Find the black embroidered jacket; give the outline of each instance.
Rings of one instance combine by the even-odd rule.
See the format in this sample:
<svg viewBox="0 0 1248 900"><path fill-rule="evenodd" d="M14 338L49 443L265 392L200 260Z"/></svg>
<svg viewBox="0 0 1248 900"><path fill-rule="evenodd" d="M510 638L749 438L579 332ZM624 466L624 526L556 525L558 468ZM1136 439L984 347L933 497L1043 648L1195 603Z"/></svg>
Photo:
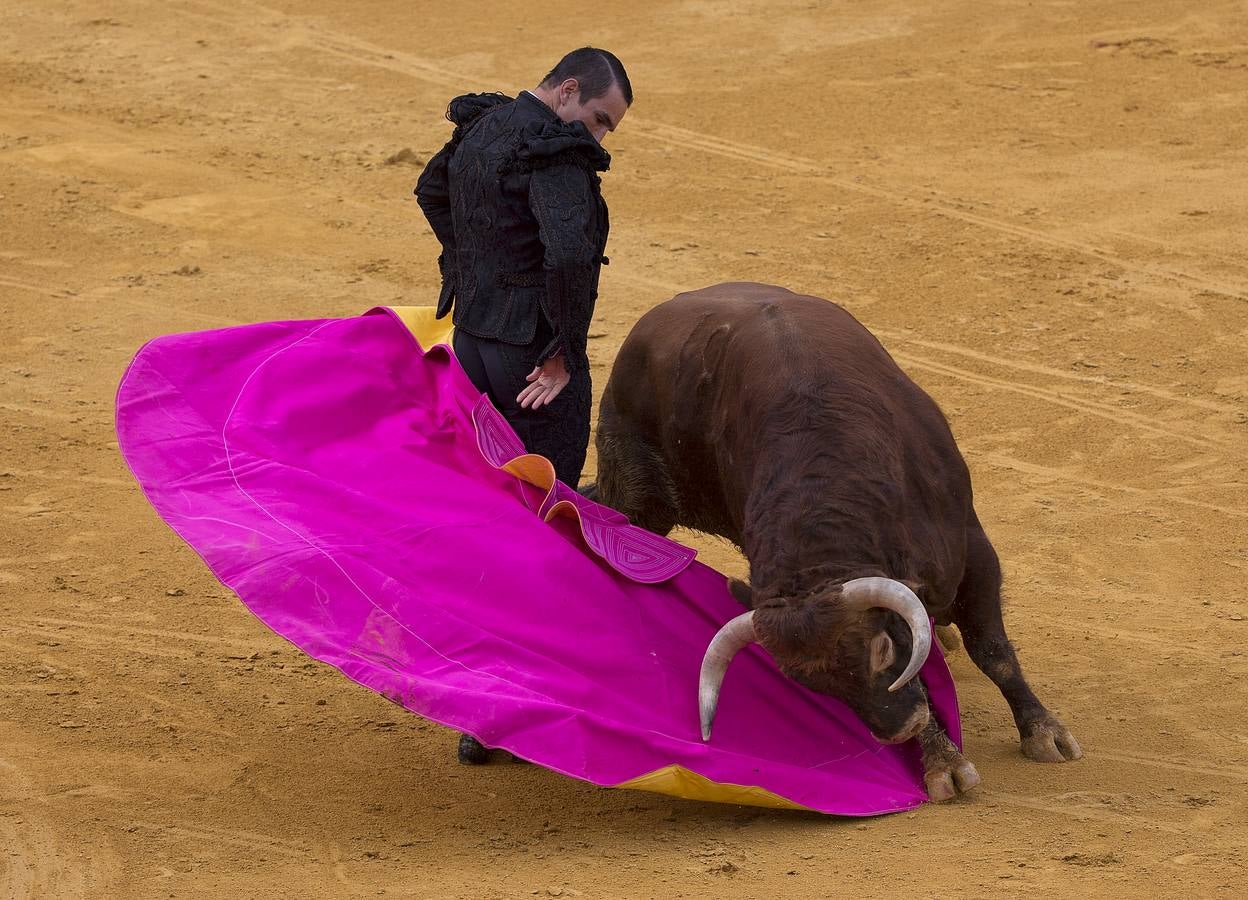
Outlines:
<svg viewBox="0 0 1248 900"><path fill-rule="evenodd" d="M437 314L441 318L454 307L454 326L478 337L521 345L534 341L539 316L544 314L555 335L538 360L563 350L569 370L582 364L609 226L607 207L601 196L598 172L606 170L611 159L580 122L564 123L540 99L524 92L514 100L501 94L468 94L451 101L446 117L457 126L450 140L428 163L415 188L418 201L443 248L439 261L443 282Z"/></svg>

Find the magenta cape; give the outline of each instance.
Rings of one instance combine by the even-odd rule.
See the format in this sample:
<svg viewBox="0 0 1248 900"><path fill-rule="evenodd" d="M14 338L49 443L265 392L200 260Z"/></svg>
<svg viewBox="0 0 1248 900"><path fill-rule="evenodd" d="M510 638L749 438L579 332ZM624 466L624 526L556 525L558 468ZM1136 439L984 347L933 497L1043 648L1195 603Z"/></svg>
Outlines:
<svg viewBox="0 0 1248 900"><path fill-rule="evenodd" d="M581 516L544 515L559 498L498 465L518 441L500 416L489 419L490 440L481 437L480 396L444 345L425 352L395 313L379 310L356 318L268 323L159 338L141 349L118 387L117 430L123 455L155 509L262 622L309 654L412 711L555 771L600 785L633 787L704 799L863 816L906 809L926 801L916 745L881 746L843 703L808 691L781 675L766 652L755 645L740 654L727 675L711 741L700 739L696 688L703 651L719 626L742 611L726 590L725 578L670 541L635 542L618 515L582 500ZM957 744L961 742L954 686L937 646L921 672L939 717Z"/></svg>

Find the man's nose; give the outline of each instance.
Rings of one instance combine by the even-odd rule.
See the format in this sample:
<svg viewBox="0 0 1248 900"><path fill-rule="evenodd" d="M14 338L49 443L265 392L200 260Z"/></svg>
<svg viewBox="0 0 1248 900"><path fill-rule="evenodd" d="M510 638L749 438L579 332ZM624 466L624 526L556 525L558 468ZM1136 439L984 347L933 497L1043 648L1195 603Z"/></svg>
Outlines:
<svg viewBox="0 0 1248 900"><path fill-rule="evenodd" d="M608 131L605 127L600 127L592 130L592 134L596 141L601 144L603 141Z"/></svg>

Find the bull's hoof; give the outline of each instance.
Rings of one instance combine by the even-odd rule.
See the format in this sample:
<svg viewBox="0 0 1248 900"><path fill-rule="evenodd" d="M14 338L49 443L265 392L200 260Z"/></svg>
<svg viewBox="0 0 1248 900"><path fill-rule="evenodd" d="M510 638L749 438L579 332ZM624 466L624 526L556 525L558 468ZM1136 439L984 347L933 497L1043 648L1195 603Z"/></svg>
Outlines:
<svg viewBox="0 0 1248 900"><path fill-rule="evenodd" d="M489 762L489 750L473 737L467 734L461 734L458 749L458 760L461 764L470 765L482 765Z"/></svg>
<svg viewBox="0 0 1248 900"><path fill-rule="evenodd" d="M578 493L584 497L598 503L600 494L597 481L583 484L578 487Z"/></svg>
<svg viewBox="0 0 1248 900"><path fill-rule="evenodd" d="M1030 724L1023 730L1021 744L1022 753L1028 758L1036 762L1058 763L1080 759L1083 754L1078 742L1060 720L1050 714Z"/></svg>
<svg viewBox="0 0 1248 900"><path fill-rule="evenodd" d="M925 787L930 799L935 802L943 802L953 799L970 791L980 782L980 776L972 763L965 758L933 718L928 723L918 736L922 754Z"/></svg>
<svg viewBox="0 0 1248 900"><path fill-rule="evenodd" d="M955 752L926 767L924 777L924 784L930 800L934 802L944 802L955 798L968 792L980 783L980 777L974 765L959 753Z"/></svg>

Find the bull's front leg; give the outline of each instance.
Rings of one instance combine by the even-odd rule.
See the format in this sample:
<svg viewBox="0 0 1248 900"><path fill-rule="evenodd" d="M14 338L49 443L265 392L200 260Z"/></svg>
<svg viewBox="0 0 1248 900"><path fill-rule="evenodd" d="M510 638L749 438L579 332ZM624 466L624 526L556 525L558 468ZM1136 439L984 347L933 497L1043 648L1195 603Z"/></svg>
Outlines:
<svg viewBox="0 0 1248 900"><path fill-rule="evenodd" d="M929 716L928 722L914 739L919 743L922 753L925 787L930 799L935 802L943 802L968 792L980 782L980 777L974 765L963 756L933 716Z"/></svg>

